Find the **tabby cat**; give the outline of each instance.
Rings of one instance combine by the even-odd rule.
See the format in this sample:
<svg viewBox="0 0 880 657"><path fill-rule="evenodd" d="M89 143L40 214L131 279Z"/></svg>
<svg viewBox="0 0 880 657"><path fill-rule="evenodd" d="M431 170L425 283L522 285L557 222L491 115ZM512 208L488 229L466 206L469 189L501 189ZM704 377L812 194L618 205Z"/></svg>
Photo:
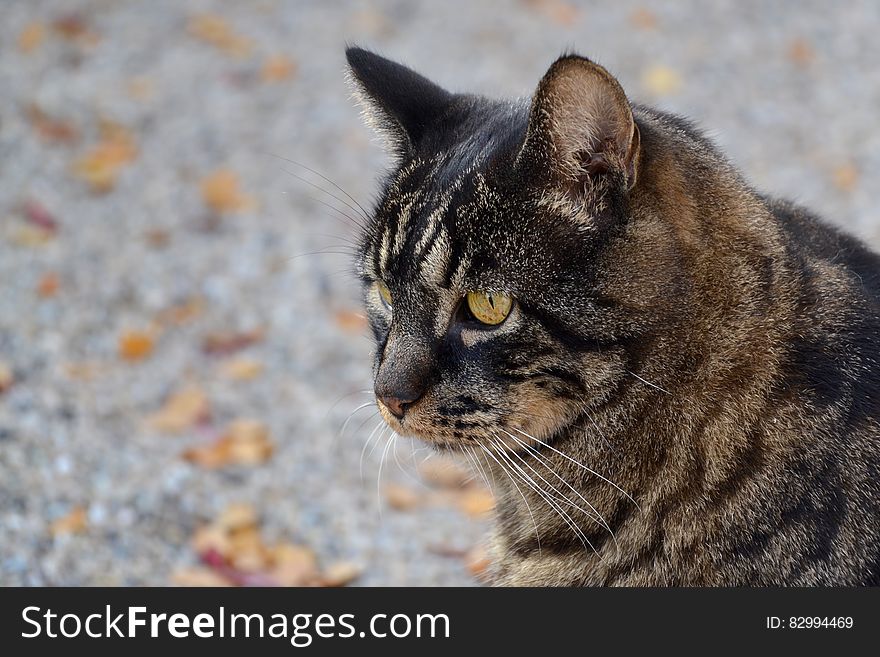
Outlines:
<svg viewBox="0 0 880 657"><path fill-rule="evenodd" d="M359 48L348 49L349 75L368 119L389 141L396 160L362 240L357 264L375 340L375 393L382 416L394 431L467 456L492 483L497 500L493 577L497 585L880 585L880 256L796 205L757 193L694 126L682 118L629 102L618 81L602 66L572 53L553 62L530 99L504 101L448 92L407 68Z"/></svg>

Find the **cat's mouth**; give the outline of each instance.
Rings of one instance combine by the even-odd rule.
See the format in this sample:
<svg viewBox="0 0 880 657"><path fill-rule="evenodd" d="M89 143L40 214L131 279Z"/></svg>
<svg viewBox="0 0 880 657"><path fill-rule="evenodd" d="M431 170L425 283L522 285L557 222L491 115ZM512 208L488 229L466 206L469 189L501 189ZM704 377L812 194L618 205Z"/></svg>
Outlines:
<svg viewBox="0 0 880 657"><path fill-rule="evenodd" d="M465 421L460 418L444 416L431 409L429 404L419 404L409 409L400 418L395 414L378 398L377 405L384 421L400 437L417 439L441 451L462 451L475 448L481 448L487 445L506 451L520 451L545 442L532 434L537 428L529 426L515 413L492 418L486 418L482 421Z"/></svg>

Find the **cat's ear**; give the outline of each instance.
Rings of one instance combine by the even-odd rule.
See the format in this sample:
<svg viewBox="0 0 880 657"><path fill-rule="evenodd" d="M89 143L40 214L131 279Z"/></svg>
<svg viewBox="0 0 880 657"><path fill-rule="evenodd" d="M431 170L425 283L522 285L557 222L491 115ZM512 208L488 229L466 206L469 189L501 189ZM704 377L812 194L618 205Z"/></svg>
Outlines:
<svg viewBox="0 0 880 657"><path fill-rule="evenodd" d="M640 141L631 106L620 84L605 68L585 58L567 54L556 61L541 80L532 100L526 138L519 159L529 161L550 174L555 182L579 188L591 176L614 173L623 175L628 189L635 185Z"/></svg>
<svg viewBox="0 0 880 657"><path fill-rule="evenodd" d="M367 122L387 140L393 152L398 155L410 154L429 128L448 107L453 95L412 70L369 51L356 47L350 47L345 51L349 67L349 77L356 96L363 109Z"/></svg>

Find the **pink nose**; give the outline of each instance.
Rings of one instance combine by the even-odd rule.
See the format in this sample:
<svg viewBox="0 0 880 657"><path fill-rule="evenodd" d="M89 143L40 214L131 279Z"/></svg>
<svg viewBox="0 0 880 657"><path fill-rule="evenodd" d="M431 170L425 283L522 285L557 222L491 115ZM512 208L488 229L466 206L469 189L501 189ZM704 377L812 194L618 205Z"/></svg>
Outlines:
<svg viewBox="0 0 880 657"><path fill-rule="evenodd" d="M407 400L392 396L381 396L380 400L384 406L386 406L393 415L399 419L403 417L406 409L415 400Z"/></svg>

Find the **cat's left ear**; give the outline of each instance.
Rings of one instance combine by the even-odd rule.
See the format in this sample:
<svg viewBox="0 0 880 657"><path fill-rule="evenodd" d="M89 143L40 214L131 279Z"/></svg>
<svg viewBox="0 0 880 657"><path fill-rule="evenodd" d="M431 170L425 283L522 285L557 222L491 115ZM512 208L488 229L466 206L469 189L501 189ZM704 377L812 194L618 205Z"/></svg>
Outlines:
<svg viewBox="0 0 880 657"><path fill-rule="evenodd" d="M585 58L575 55L568 55L560 58L551 66L541 81L532 100L527 135L518 159L528 162L551 174L554 182L578 188L592 176L613 173L622 175L629 190L636 182L640 139L630 103L618 81L603 67Z"/></svg>
<svg viewBox="0 0 880 657"><path fill-rule="evenodd" d="M388 141L395 155L410 155L429 129L449 107L454 95L408 68L359 47L349 47L346 52L351 82L356 96L364 111L368 123Z"/></svg>

